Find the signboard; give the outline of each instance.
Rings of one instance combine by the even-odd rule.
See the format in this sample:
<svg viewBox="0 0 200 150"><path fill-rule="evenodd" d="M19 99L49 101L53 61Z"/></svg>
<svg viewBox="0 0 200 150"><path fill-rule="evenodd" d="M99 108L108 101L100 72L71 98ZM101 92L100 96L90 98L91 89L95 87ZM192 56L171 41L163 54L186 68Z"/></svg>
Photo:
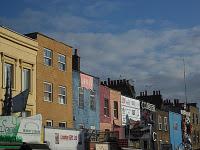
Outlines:
<svg viewBox="0 0 200 150"><path fill-rule="evenodd" d="M140 119L140 101L135 99L130 98L123 96L121 96L121 103L122 119L122 125L126 125L127 121L127 119L130 119L134 121L139 121Z"/></svg>
<svg viewBox="0 0 200 150"><path fill-rule="evenodd" d="M35 116L24 118L20 118L13 116L0 116L0 134L2 137L15 137L22 140L22 142L36 143L40 143L41 141L41 133L42 119L41 115L37 115Z"/></svg>
<svg viewBox="0 0 200 150"><path fill-rule="evenodd" d="M44 138L46 142L50 143L50 145L49 145L52 150L59 150L64 149L71 150L75 150L79 149L82 150L83 147L80 146L83 146L78 143L83 140L80 135L80 131L74 130L64 129L46 128L44 130Z"/></svg>
<svg viewBox="0 0 200 150"><path fill-rule="evenodd" d="M17 134L20 122L20 119L16 117L12 116L0 116L0 133L1 135L12 136L16 136Z"/></svg>
<svg viewBox="0 0 200 150"><path fill-rule="evenodd" d="M32 143L40 143L41 141L41 133L42 121L42 117L39 113L39 115L31 116L32 117L21 118L19 129L17 135L17 136L22 137L23 141L23 142Z"/></svg>
<svg viewBox="0 0 200 150"><path fill-rule="evenodd" d="M175 150L179 147L178 146L182 143L182 129L181 114L176 113L172 112L169 112L169 116L170 132L170 142L172 145L172 149Z"/></svg>
<svg viewBox="0 0 200 150"><path fill-rule="evenodd" d="M147 102L141 102L141 109L145 109L150 111L155 112L155 105L151 104Z"/></svg>
<svg viewBox="0 0 200 150"><path fill-rule="evenodd" d="M98 143L96 143L96 150L110 150L110 147L108 143L104 144Z"/></svg>
<svg viewBox="0 0 200 150"><path fill-rule="evenodd" d="M93 90L93 77L90 76L85 74L80 73L81 87L83 87L87 89Z"/></svg>

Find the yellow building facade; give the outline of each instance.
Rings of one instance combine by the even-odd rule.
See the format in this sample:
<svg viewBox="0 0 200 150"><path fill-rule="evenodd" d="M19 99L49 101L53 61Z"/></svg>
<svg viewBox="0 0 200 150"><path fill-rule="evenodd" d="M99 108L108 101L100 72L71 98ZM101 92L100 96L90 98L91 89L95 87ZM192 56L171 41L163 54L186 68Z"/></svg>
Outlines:
<svg viewBox="0 0 200 150"><path fill-rule="evenodd" d="M37 40L39 46L37 58L37 74L36 78L37 86L37 94L36 99L37 97L36 106L37 104L36 112L42 115L43 121L43 126L59 127L64 128L73 128L73 116L72 93L72 47L40 33L34 32L36 33L30 33L25 35Z"/></svg>
<svg viewBox="0 0 200 150"><path fill-rule="evenodd" d="M0 114L2 114L2 110L5 91L6 83L8 74L12 82L12 95L13 97L17 95L23 91L28 88L30 92L29 93L26 109L26 116L35 115L36 113L36 60L38 48L38 43L34 40L18 33L7 28L0 26Z"/></svg>

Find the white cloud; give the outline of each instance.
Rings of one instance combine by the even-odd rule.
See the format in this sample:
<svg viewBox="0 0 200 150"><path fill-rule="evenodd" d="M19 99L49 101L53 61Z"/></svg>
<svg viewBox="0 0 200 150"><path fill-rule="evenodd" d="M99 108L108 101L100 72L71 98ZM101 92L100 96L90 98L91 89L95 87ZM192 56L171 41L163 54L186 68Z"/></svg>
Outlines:
<svg viewBox="0 0 200 150"><path fill-rule="evenodd" d="M183 64L182 59L184 56L186 64L187 79L193 81L197 76L194 75L200 74L200 68L199 61L200 55L199 48L200 28L189 28L187 29L172 29L156 31L146 30L130 30L124 33L119 34L103 33L81 33L77 34L73 33L66 35L64 40L69 42L73 39L79 46L82 59L82 69L101 77L111 77L118 78L122 74L129 78L136 80L136 87L137 91L144 90L146 84L151 84L152 88L147 90L160 89L163 91L165 97L184 98ZM188 83L188 95L190 99L195 100L200 97L197 86L190 83ZM198 79L195 80L199 83ZM192 72L193 76L190 75Z"/></svg>
<svg viewBox="0 0 200 150"><path fill-rule="evenodd" d="M0 18L5 22L20 31L32 32L39 31L54 37L80 49L82 64L82 69L90 73L103 78L108 77L118 78L122 75L128 78L135 80L136 88L138 92L145 89L145 85L153 85L147 90L161 89L165 97L177 97L183 98L184 94L183 75L183 65L182 58L185 57L188 85L188 95L190 99L195 100L199 99L200 97L198 85L200 84L200 80L198 80L200 73L200 67L199 63L200 55L199 48L200 50L200 27L198 26L191 28L180 29L174 28L156 30L138 29L133 29L120 33L116 33L108 32L100 33L100 29L104 27L108 29L119 28L117 25L104 21L96 21L75 15L70 14L66 11L65 13L53 15L38 11L34 11L30 9L26 9L17 19ZM153 24L157 20L140 20L139 23ZM92 29L97 31L95 32L91 31Z"/></svg>

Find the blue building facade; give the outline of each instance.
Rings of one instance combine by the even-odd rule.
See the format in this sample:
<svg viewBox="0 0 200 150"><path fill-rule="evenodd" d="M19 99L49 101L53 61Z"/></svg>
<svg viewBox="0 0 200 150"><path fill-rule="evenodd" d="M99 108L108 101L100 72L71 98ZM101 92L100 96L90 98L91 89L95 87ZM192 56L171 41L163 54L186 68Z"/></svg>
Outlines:
<svg viewBox="0 0 200 150"><path fill-rule="evenodd" d="M176 113L172 112L169 112L169 117L170 133L170 142L172 145L172 149L175 150L181 145L182 141L182 126L181 119L182 121L181 114Z"/></svg>
<svg viewBox="0 0 200 150"><path fill-rule="evenodd" d="M87 74L77 71L74 70L73 73L73 112L74 124L74 128L79 129L79 128L92 129L98 130L100 129L99 108L99 87L100 83L99 78L91 76ZM86 81L80 81L83 80L82 75L87 78ZM89 83L87 82L91 82L91 84L87 84ZM85 85L82 84L86 83L85 84Z"/></svg>

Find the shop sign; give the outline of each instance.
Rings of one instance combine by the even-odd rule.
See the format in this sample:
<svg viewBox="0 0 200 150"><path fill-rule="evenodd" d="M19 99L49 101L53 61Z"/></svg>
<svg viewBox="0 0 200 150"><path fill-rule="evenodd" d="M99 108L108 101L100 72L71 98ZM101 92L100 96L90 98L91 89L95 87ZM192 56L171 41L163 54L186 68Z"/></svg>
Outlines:
<svg viewBox="0 0 200 150"><path fill-rule="evenodd" d="M155 105L151 104L147 102L141 102L141 108L144 109L149 110L153 112L155 112Z"/></svg>

